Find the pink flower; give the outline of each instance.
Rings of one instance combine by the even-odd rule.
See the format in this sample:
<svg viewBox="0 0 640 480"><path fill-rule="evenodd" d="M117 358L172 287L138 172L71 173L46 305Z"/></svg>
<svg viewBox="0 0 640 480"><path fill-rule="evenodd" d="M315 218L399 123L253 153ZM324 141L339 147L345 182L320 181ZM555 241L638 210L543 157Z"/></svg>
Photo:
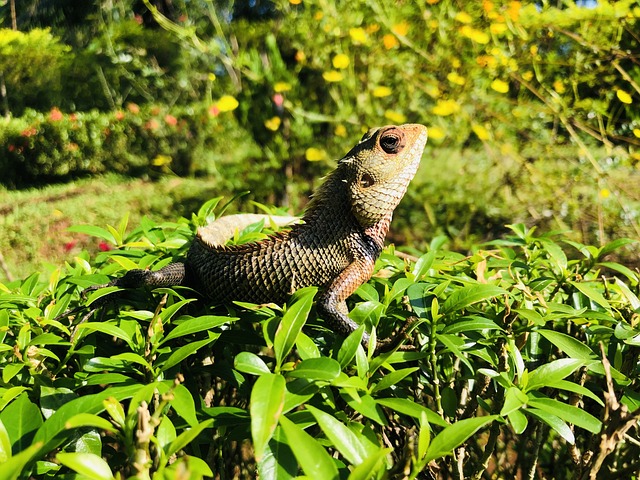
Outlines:
<svg viewBox="0 0 640 480"><path fill-rule="evenodd" d="M120 121L124 119L125 117L125 116L124 112L123 112L119 110L119 111L116 112L114 116L116 120Z"/></svg>
<svg viewBox="0 0 640 480"><path fill-rule="evenodd" d="M220 111L217 105L213 104L208 110L209 115L216 117L219 115Z"/></svg>
<svg viewBox="0 0 640 480"><path fill-rule="evenodd" d="M37 134L37 130L33 127L29 127L21 132L20 135L24 137L28 137L33 136Z"/></svg>
<svg viewBox="0 0 640 480"><path fill-rule="evenodd" d="M274 103L276 107L280 107L283 105L284 101L284 96L280 93L275 93L272 98Z"/></svg>
<svg viewBox="0 0 640 480"><path fill-rule="evenodd" d="M173 116L169 114L168 114L166 115L165 115L164 119L167 124L171 126L176 126L178 122L176 118L176 117Z"/></svg>
<svg viewBox="0 0 640 480"><path fill-rule="evenodd" d="M127 104L127 108L131 113L136 114L137 114L140 112L140 108L137 104L133 103L129 103Z"/></svg>
<svg viewBox="0 0 640 480"><path fill-rule="evenodd" d="M110 245L105 241L103 239L98 245L99 250L103 252L109 251L112 249Z"/></svg>
<svg viewBox="0 0 640 480"><path fill-rule="evenodd" d="M160 126L159 122L155 119L150 119L145 125L145 129L150 130L156 130L161 127Z"/></svg>

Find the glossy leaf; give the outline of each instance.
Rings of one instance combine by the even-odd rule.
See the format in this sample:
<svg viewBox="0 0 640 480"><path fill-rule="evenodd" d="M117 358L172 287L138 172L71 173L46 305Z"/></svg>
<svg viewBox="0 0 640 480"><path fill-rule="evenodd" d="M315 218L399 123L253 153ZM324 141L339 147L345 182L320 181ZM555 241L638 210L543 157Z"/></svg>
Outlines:
<svg viewBox="0 0 640 480"><path fill-rule="evenodd" d="M317 287L307 287L297 291L291 299L291 303L284 315L279 326L274 339L274 347L277 365L280 366L287 355L288 355L296 341L297 336L306 322L309 313L313 302L314 297L317 291Z"/></svg>
<svg viewBox="0 0 640 480"><path fill-rule="evenodd" d="M303 378L312 381L320 381L331 382L336 379L337 379L341 371L340 364L334 359L326 357L319 358L313 358L300 362L293 371L288 373L288 377Z"/></svg>
<svg viewBox="0 0 640 480"><path fill-rule="evenodd" d="M307 408L313 415L324 433L334 446L343 456L347 460L353 465L357 465L363 462L367 456L367 451L360 441L357 435L341 422L331 415L308 404Z"/></svg>
<svg viewBox="0 0 640 480"><path fill-rule="evenodd" d="M260 462L267 447L267 445L273 434L283 411L285 395L285 387L286 383L283 376L276 374L266 374L259 377L256 381L252 390L249 410L251 415L251 433L253 441L255 459Z"/></svg>
<svg viewBox="0 0 640 480"><path fill-rule="evenodd" d="M554 399L546 398L529 398L528 404L533 407L558 417L564 421L573 424L590 432L595 434L599 433L602 427L602 422L589 413L582 409L559 401Z"/></svg>
<svg viewBox="0 0 640 480"><path fill-rule="evenodd" d="M260 357L253 353L249 352L241 352L234 358L234 368L241 372L256 375L262 375L271 373L267 365Z"/></svg>
<svg viewBox="0 0 640 480"><path fill-rule="evenodd" d="M554 345L570 357L575 359L588 360L592 360L596 358L595 355L591 349L583 343L572 337L563 333L550 330L541 329L537 331Z"/></svg>
<svg viewBox="0 0 640 480"><path fill-rule="evenodd" d="M56 457L59 462L85 477L92 480L113 480L113 475L106 461L94 454L90 453L81 453L75 452L73 453L59 452Z"/></svg>
<svg viewBox="0 0 640 480"><path fill-rule="evenodd" d="M465 287L456 290L447 298L442 307L442 313L447 314L461 310L469 305L501 295L505 295L507 291L500 287L486 284L478 284Z"/></svg>
<svg viewBox="0 0 640 480"><path fill-rule="evenodd" d="M160 345L162 345L171 340L177 338L203 331L212 329L238 320L238 317L217 316L208 315L200 317L192 318L185 321L173 329L161 340Z"/></svg>
<svg viewBox="0 0 640 480"><path fill-rule="evenodd" d="M295 445L293 452L298 462L307 476L314 479L333 480L338 478L338 470L332 458L318 442L301 428L283 415L280 419L280 424L287 438L289 445Z"/></svg>
<svg viewBox="0 0 640 480"><path fill-rule="evenodd" d="M428 462L435 459L451 454L453 450L465 442L465 441L479 430L498 418L500 418L496 415L492 415L461 420L444 428L435 438L433 438L426 453L424 461Z"/></svg>

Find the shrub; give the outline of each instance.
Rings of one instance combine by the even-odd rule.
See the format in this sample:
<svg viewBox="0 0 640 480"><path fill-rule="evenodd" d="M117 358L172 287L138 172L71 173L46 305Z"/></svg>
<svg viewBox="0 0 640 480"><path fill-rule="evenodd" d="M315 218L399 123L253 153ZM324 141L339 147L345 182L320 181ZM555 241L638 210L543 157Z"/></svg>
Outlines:
<svg viewBox="0 0 640 480"><path fill-rule="evenodd" d="M239 304L209 307L182 288L129 291L117 302L122 308L105 308L100 316L85 312L114 288L99 290L80 301L79 291L130 268L158 268L184 252L196 226L205 223L215 199L189 220L160 224L145 220L129 234L126 219L117 227L78 226L73 230L95 236L113 247L91 259L84 253L42 282L36 274L0 287L0 363L2 370L0 417L0 472L4 478L61 478L74 472L100 479L134 476L161 478L217 476L230 477L293 478L301 471L310 478L426 478L424 470L438 468L440 478L516 477L584 478L639 470L637 441L625 441L640 413L640 330L637 324L640 288L637 273L606 258L630 240L619 240L600 248L569 241L559 234L538 235L521 225L512 225L506 238L476 247L469 257L445 250L443 237L434 239L427 252L414 259L387 247L376 265L376 275L350 298L350 317L362 326L345 339L328 330L312 309L315 288L300 289L285 306ZM359 344L364 329L374 328L382 338L411 315L418 317L414 331L416 350L373 355ZM249 228L235 240L256 238L255 228Z"/></svg>

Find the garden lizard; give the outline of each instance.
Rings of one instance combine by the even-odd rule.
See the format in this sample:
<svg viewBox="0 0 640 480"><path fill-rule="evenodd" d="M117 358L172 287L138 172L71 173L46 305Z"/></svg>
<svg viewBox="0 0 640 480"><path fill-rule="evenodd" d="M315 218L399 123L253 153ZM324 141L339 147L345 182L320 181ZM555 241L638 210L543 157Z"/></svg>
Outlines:
<svg viewBox="0 0 640 480"><path fill-rule="evenodd" d="M359 326L348 316L346 300L357 288L372 276L375 262L381 252L394 210L402 198L419 165L427 139L427 128L418 124L372 128L338 163L337 168L327 176L312 197L300 224L293 225L290 230L277 233L261 241L242 245L226 246L208 240L207 227L199 231L183 261L170 264L156 271L134 269L107 285L131 288L146 286L156 287L182 285L192 287L214 302L246 301L256 303L283 302L297 289L308 286L318 286L317 311L333 330L346 336ZM393 338L377 342L376 350L392 349L398 342ZM365 332L362 344L368 345L370 337Z"/></svg>

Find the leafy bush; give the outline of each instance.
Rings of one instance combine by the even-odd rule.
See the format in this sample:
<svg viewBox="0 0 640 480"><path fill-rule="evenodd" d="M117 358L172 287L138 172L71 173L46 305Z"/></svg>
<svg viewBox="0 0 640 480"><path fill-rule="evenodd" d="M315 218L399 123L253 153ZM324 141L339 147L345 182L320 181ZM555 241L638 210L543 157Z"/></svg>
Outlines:
<svg viewBox="0 0 640 480"><path fill-rule="evenodd" d="M78 305L94 306L115 288L93 291L85 302L79 298L79 291L130 268L158 268L184 253L196 227L206 222L217 199L207 204L190 220L159 224L146 220L128 234L126 218L116 227L77 226L73 230L92 235L115 247L90 259L85 252L41 282L37 274L0 286L0 364L2 368L0 419L1 478L71 478L75 472L98 480L134 476L159 478L248 477L259 471L261 478L293 478L301 471L310 478L426 478L426 468L445 478L516 477L586 478L638 471L640 454L634 422L640 415L640 330L636 322L640 309L638 273L606 259L609 254L631 241L619 240L600 248L569 241L560 235L541 235L515 224L505 239L477 246L470 257L445 250L443 237L434 239L428 251L416 259L387 248L377 263L375 277L356 292L350 302L351 317L362 326L347 338L335 336L313 312L314 287L300 290L284 306L241 304L210 307L183 288L123 292L116 303L123 308L105 307L100 314L90 315ZM375 355L359 344L365 327L383 338L412 314L418 318L414 330L416 350ZM255 227L240 234L236 241L255 238Z"/></svg>
<svg viewBox="0 0 640 480"><path fill-rule="evenodd" d="M220 138L233 138L238 135L237 126L229 115L221 122L217 117L220 113L212 109L214 105L197 104L181 107L140 106L129 103L126 109L107 113L95 111L80 113L65 114L56 108L45 114L31 111L19 118L0 121L0 174L3 184L10 186L22 186L56 180L60 181L82 175L115 172L138 176L171 171L182 176L215 171L215 162L226 150L224 145L217 145ZM214 143L218 147L212 152Z"/></svg>

